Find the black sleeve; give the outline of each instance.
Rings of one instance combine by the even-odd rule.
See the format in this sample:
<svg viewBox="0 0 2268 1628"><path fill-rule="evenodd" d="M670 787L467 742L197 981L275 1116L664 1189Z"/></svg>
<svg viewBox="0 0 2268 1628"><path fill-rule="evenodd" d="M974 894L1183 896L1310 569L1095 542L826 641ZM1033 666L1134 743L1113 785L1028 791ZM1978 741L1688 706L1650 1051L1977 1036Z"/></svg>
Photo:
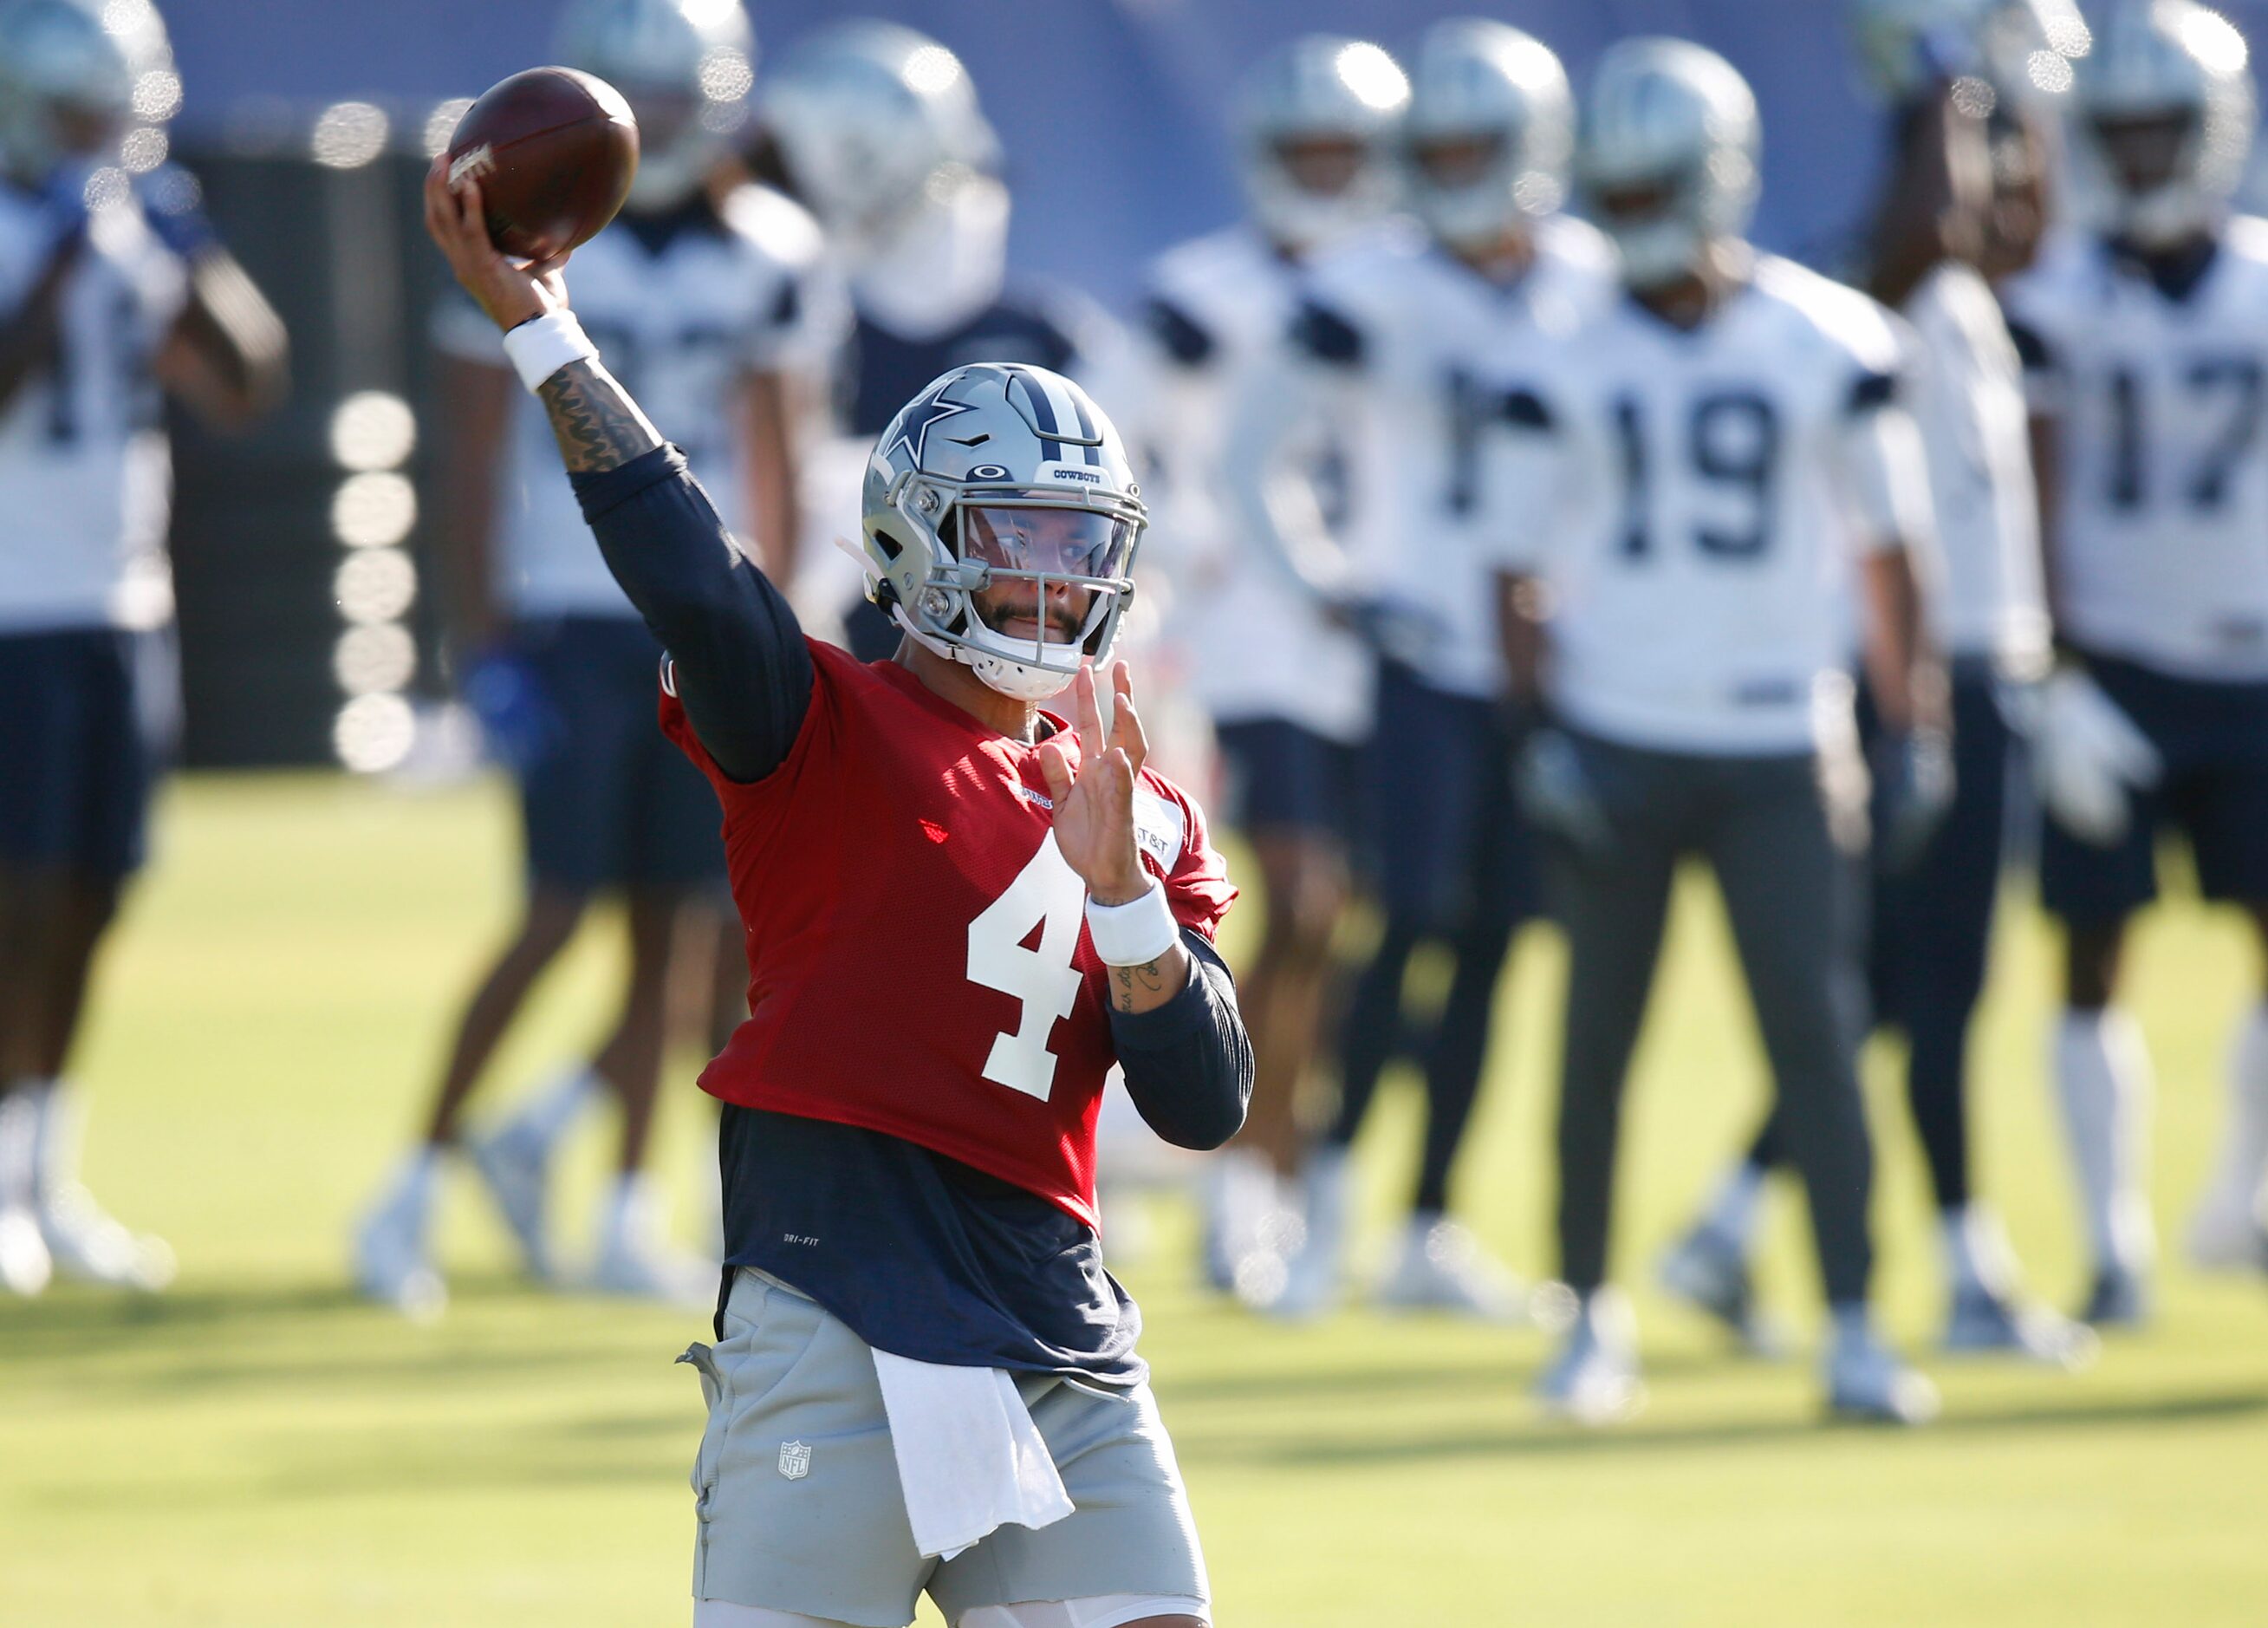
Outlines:
<svg viewBox="0 0 2268 1628"><path fill-rule="evenodd" d="M1254 1079L1253 1052L1236 1004L1233 977L1215 947L1199 933L1185 928L1180 936L1191 958L1189 978L1182 990L1163 1006L1143 1013L1110 1011L1112 1035L1130 1095L1144 1119L1163 1139L1176 1145L1200 1150L1219 1147L1238 1132L1243 1123Z"/></svg>
<svg viewBox="0 0 2268 1628"><path fill-rule="evenodd" d="M745 783L761 779L778 767L793 746L810 702L814 674L808 647L786 599L739 550L678 450L664 446L611 471L571 475L578 501L611 571L671 659L675 690L703 746L728 778Z"/></svg>

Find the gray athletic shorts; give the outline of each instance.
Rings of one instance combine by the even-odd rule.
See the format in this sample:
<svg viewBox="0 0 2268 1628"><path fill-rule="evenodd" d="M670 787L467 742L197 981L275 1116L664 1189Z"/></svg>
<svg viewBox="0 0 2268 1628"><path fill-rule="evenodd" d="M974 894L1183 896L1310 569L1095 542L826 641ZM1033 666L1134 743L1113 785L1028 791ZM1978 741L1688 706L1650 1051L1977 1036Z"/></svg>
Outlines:
<svg viewBox="0 0 2268 1628"><path fill-rule="evenodd" d="M1211 1598L1207 1577L1178 1467L1147 1384L1124 1389L1047 1374L1020 1374L1018 1387L1075 1506L1073 1514L1038 1530L1006 1525L947 1562L922 1557L912 1538L872 1351L850 1329L801 1294L766 1275L743 1269L726 1304L722 1343L686 1353L701 1372L710 1414L692 1476L698 1521L693 1595L876 1628L903 1628L925 1589L951 1624L977 1607L1122 1595Z"/></svg>

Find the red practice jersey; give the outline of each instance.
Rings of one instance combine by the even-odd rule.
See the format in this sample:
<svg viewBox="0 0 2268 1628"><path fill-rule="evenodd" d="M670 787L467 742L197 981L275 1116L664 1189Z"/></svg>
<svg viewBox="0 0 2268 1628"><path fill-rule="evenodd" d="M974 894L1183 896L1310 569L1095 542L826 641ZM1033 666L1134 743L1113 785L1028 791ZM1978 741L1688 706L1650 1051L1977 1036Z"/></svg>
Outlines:
<svg viewBox="0 0 2268 1628"><path fill-rule="evenodd" d="M732 889L745 929L751 1014L700 1078L710 1094L744 1106L864 1127L909 1140L1022 1187L1094 1227L1094 1131L1102 1087L1114 1062L1104 970L1085 926L1086 887L1057 851L1038 749L998 735L892 660L863 665L837 647L810 640L815 677L809 707L791 754L770 777L745 785L723 775L700 744L679 701L664 688L662 727L712 781L720 800ZM1175 918L1211 938L1236 894L1194 800L1146 768L1134 795L1142 863L1163 880Z"/></svg>

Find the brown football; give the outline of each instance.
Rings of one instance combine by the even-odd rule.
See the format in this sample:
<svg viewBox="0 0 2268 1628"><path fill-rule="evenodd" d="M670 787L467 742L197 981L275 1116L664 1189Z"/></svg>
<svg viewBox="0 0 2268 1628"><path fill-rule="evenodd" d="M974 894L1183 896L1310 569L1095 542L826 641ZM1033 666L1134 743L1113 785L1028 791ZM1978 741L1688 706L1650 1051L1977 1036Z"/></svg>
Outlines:
<svg viewBox="0 0 2268 1628"><path fill-rule="evenodd" d="M627 195L637 163L638 138L630 108L617 90L593 75L562 67L541 67L517 73L497 84L474 103L457 125L446 155L451 185L473 178L480 183L490 238L504 254L532 260L551 257L586 242L613 219Z"/></svg>

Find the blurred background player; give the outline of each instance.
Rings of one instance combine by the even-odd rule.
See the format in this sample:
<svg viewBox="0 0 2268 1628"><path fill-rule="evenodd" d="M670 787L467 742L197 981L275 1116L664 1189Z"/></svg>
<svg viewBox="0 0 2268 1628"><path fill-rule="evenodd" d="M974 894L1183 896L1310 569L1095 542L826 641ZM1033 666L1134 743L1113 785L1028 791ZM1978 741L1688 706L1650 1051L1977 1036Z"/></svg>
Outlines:
<svg viewBox="0 0 2268 1628"><path fill-rule="evenodd" d="M1347 895L1349 850L1373 680L1366 647L1264 549L1242 534L1222 483L1226 414L1255 368L1279 365L1278 344L1300 306L1301 268L1309 256L1381 220L1396 192L1395 134L1409 91L1403 72L1378 46L1333 35L1307 35L1278 50L1241 85L1235 117L1249 220L1173 247L1152 267L1144 314L1152 372L1139 436L1157 464L1150 500L1174 549L1174 640L1188 652L1194 686L1228 767L1235 816L1263 872L1265 916L1259 944L1240 972L1240 1002L1256 1050L1256 1087L1245 1131L1207 1167L1206 1268L1213 1285L1264 1301L1283 1292L1283 1256L1297 1251L1283 1202L1302 1153L1297 1105L1314 1065L1333 969L1332 938ZM1317 416L1303 425L1299 457L1311 475L1289 497L1344 497L1343 448L1334 425ZM1316 520L1336 533L1344 516L1328 512Z"/></svg>
<svg viewBox="0 0 2268 1628"><path fill-rule="evenodd" d="M863 596L861 572L835 546L854 532L859 486L875 438L900 407L945 370L976 360L1025 362L1085 379L1097 351L1108 349L1106 320L1064 298L1011 285L1006 266L1011 195L999 175L999 145L961 62L938 41L892 22L859 18L823 26L795 41L767 73L757 111L752 166L814 213L849 288L855 326L837 366L833 436L812 452L806 477L806 572L795 594L806 622L869 661L890 656L901 635Z"/></svg>
<svg viewBox="0 0 2268 1628"><path fill-rule="evenodd" d="M1845 608L1859 596L1892 799L1884 840L1931 811L1908 764L1926 729L1930 670L1908 547L1926 541L1930 523L1919 438L1894 398L1901 345L1890 317L1871 301L1745 242L1758 190L1759 126L1752 92L1729 63L1690 42L1635 38L1608 50L1587 99L1578 169L1596 217L1620 252L1630 298L1527 357L1495 414L1509 462L1490 468L1488 535L1507 550L1500 608L1513 695L1541 718L1526 746L1520 776L1528 812L1549 837L1555 911L1569 944L1557 1140L1562 1271L1581 1309L1538 1391L1547 1409L1587 1424L1626 1416L1642 1396L1629 1306L1606 1278L1621 1094L1655 969L1678 860L1697 851L1716 874L1771 1068L1790 1148L1804 1175L1833 1324L1825 1365L1830 1408L1838 1415L1913 1423L1933 1411L1934 1395L1874 1334L1868 1311L1870 1153L1855 1066L1860 978L1855 936L1856 754L1822 722L1843 681Z"/></svg>
<svg viewBox="0 0 2268 1628"><path fill-rule="evenodd" d="M155 11L54 0L8 0L0 6L0 1287L33 1294L57 1271L69 1278L150 1289L171 1279L173 1257L160 1240L134 1234L100 1209L77 1179L80 1109L64 1076L97 949L145 851L145 808L177 712L171 578L165 549L172 483L161 394L171 392L217 425L237 425L276 401L284 391L286 339L280 321L200 215L194 181L170 168L134 178L126 166L163 151L162 123L180 99L164 27Z"/></svg>
<svg viewBox="0 0 2268 1628"><path fill-rule="evenodd" d="M1356 984L1338 1037L1342 1103L1307 1173L1307 1240L1278 1308L1290 1316L1316 1314L1335 1300L1349 1241L1349 1147L1366 1116L1381 1072L1398 1052L1421 1061L1428 1098L1424 1147L1410 1219L1379 1293L1382 1301L1508 1317L1521 1307L1510 1277L1447 1212L1449 1177L1481 1081L1499 975L1515 926L1537 906L1528 840L1513 807L1485 567L1462 532L1477 497L1475 455L1482 408L1471 369L1523 326L1569 320L1608 298L1611 258L1595 232L1557 213L1572 136L1572 99L1559 62L1540 41L1497 22L1458 18L1429 29L1414 56L1402 144L1406 188L1424 232L1372 235L1313 261L1290 343L1302 367L1294 389L1261 374L1236 409L1226 459L1241 525L1309 581L1311 592L1379 650L1372 748L1362 763L1382 924L1377 945ZM1306 397L1322 397L1344 414L1352 502L1344 549L1322 532L1320 502L1285 505L1275 490L1300 474L1283 455ZM1447 947L1454 964L1447 999L1432 1023L1405 1018L1404 977L1415 951L1429 941Z"/></svg>
<svg viewBox="0 0 2268 1628"><path fill-rule="evenodd" d="M1982 266L1995 246L1995 161L1990 121L1999 117L2021 153L2036 138L2025 68L2045 41L2033 8L1998 0L1861 0L1852 20L1874 85L1891 107L1893 162L1873 221L1867 291L1908 319L1917 342L1909 406L1923 434L1940 547L1933 621L1948 652L1953 797L1942 822L1916 852L1874 848L1869 914L1873 1020L1899 1029L1907 1042L1907 1095L1938 1208L1949 1301L1942 1342L1948 1351L2010 1351L2067 1366L2087 1354L2088 1337L2047 1308L2020 1303L2014 1256L1997 1215L1972 1193L1966 1058L1970 1023L1984 984L2006 840L2013 735L2002 711L2005 689L2037 681L2047 663L2047 627L2039 584L2036 495L2029 460L2021 365ZM1761 1344L1748 1263L1764 1172L1786 1159L1786 1135L1775 1114L1741 1166L1723 1182L1712 1212L1662 1262L1664 1285ZM2039 166L2011 164L2010 181L2032 194L2029 210L2013 198L2003 218L2041 220ZM2028 258L2036 241L2012 243L2000 232L2000 251ZM1867 742L1879 733L1874 708L1861 705Z"/></svg>
<svg viewBox="0 0 2268 1628"><path fill-rule="evenodd" d="M605 1292L696 1300L714 1290L714 1269L668 1249L661 1190L644 1171L674 973L701 958L676 954L685 907L711 908L724 873L713 798L653 722L657 645L592 546L543 415L518 387L492 324L461 300L437 321L446 421L440 493L466 689L497 751L519 779L528 893L515 935L482 977L459 1028L421 1145L390 1179L356 1240L356 1275L365 1294L406 1307L430 1308L442 1293L427 1237L442 1152L462 1141L539 1279L555 1276L546 1204L553 1150L585 1107L610 1090L623 1108L618 1177L602 1208L589 1281ZM681 446L734 530L778 581L792 581L796 548L796 431L843 328L840 298L823 273L819 231L802 208L733 173L728 151L751 85L755 39L742 10L695 0L575 0L560 17L556 56L618 86L638 118L643 150L629 202L614 224L574 254L579 311L617 375L679 427ZM483 1135L465 1138L459 1125L465 1101L538 978L571 939L596 893L623 893L630 950L621 1018L604 1044ZM732 983L745 981L736 932L723 937Z"/></svg>
<svg viewBox="0 0 2268 1628"><path fill-rule="evenodd" d="M2046 579L2064 659L2043 689L2035 762L2048 815L2041 850L2042 897L2066 928L2066 1006L2055 1030L2054 1061L2095 1264L2083 1317L2110 1326L2145 1320L2154 1251L2147 1193L2150 1071L2139 1027L2119 1002L2128 922L2156 895L2154 843L2163 826L2183 831L2204 897L2240 906L2268 944L2268 222L2230 215L2257 120L2245 41L2224 18L2182 0L2107 11L2074 87L2075 157L2100 223L2052 239L2032 270L2006 288L2010 317L2031 371L2044 512ZM2222 1162L2193 1224L2192 1250L2205 1264L2258 1267L2265 1261L2257 1199L2268 1148L2268 1006L2257 1006L2241 1020L2230 1055L2230 1116Z"/></svg>

